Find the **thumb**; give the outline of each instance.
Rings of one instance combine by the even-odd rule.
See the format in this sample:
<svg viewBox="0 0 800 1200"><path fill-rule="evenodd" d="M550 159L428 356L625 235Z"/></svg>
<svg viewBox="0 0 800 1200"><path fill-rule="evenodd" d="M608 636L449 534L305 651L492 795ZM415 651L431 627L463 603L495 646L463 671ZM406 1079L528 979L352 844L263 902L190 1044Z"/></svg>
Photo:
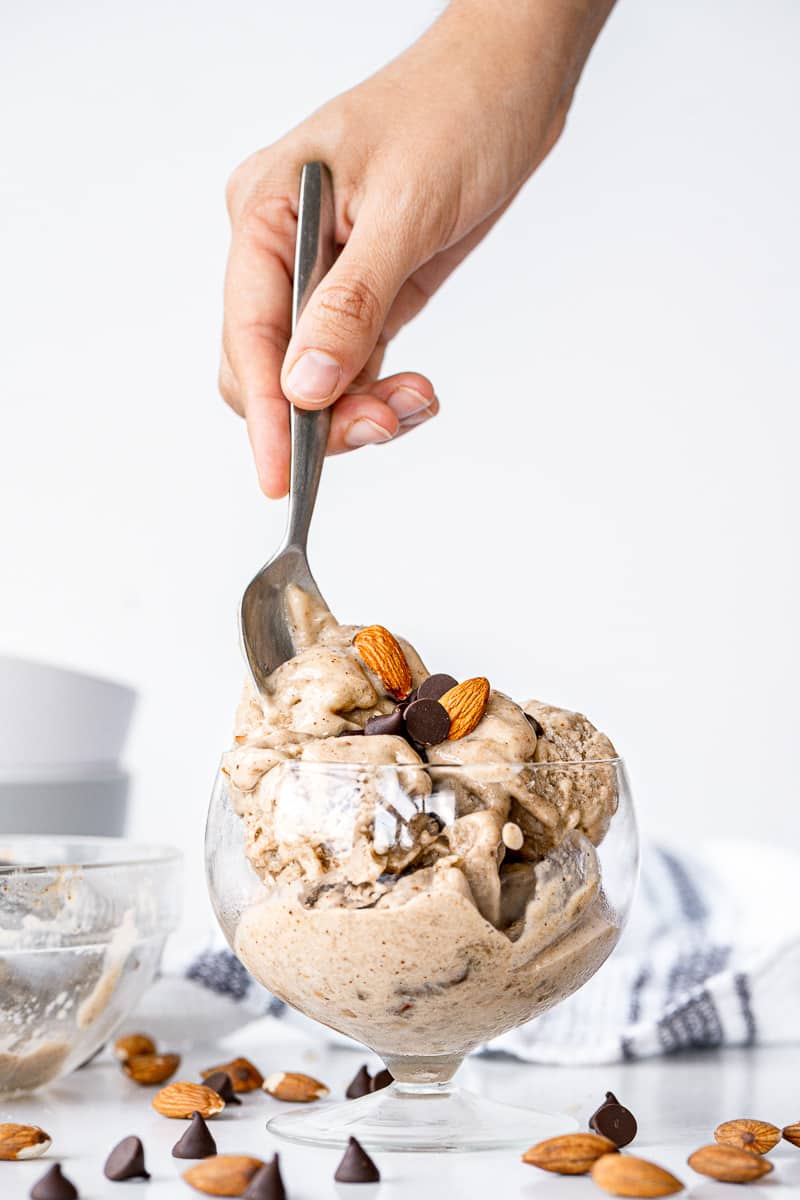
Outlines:
<svg viewBox="0 0 800 1200"><path fill-rule="evenodd" d="M365 366L381 335L390 307L413 265L395 230L370 220L363 209L351 235L335 264L315 289L301 315L286 352L281 375L281 386L286 397L301 408L316 408L328 406L341 395Z"/></svg>

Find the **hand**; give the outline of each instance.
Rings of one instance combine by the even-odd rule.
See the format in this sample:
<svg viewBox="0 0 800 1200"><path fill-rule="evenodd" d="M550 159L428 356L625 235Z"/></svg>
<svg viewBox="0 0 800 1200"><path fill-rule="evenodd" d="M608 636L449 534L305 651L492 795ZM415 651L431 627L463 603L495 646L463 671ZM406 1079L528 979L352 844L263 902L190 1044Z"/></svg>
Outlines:
<svg viewBox="0 0 800 1200"><path fill-rule="evenodd" d="M246 419L261 488L275 499L288 491L289 461L288 400L305 409L333 405L328 453L393 439L432 418L440 407L431 381L414 371L379 377L386 345L484 236L558 139L585 59L614 0L455 0L417 43L373 77L323 107L277 143L245 160L233 173L227 191L233 233L227 270L220 389L227 403ZM306 304L294 335L289 331L298 177L304 161L325 160L334 174L338 260Z"/></svg>

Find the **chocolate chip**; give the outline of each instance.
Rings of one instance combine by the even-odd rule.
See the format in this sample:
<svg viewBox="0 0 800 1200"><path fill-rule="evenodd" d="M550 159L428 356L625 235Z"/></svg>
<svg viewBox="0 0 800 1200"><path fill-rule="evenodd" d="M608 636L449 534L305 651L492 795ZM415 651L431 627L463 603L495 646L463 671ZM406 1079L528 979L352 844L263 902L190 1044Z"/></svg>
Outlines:
<svg viewBox="0 0 800 1200"><path fill-rule="evenodd" d="M78 1200L79 1193L74 1184L62 1174L60 1163L55 1163L33 1186L30 1192L31 1200Z"/></svg>
<svg viewBox="0 0 800 1200"><path fill-rule="evenodd" d="M417 699L405 711L405 721L408 734L411 739L425 746L435 745L447 739L450 726L450 717L446 710L436 699Z"/></svg>
<svg viewBox="0 0 800 1200"><path fill-rule="evenodd" d="M420 699L424 698L429 699L438 700L448 691L457 686L458 681L448 674L441 673L429 676L418 688L418 695Z"/></svg>
<svg viewBox="0 0 800 1200"><path fill-rule="evenodd" d="M143 1144L137 1136L128 1136L121 1141L113 1148L106 1161L104 1167L104 1174L110 1181L122 1181L134 1178L150 1179L150 1174L145 1168Z"/></svg>
<svg viewBox="0 0 800 1200"><path fill-rule="evenodd" d="M346 737L359 736L363 735L365 731L362 729L357 729L353 730L349 729L343 729L335 736L340 737Z"/></svg>
<svg viewBox="0 0 800 1200"><path fill-rule="evenodd" d="M191 1123L173 1147L172 1152L173 1157L184 1159L200 1159L216 1155L217 1151L216 1143L199 1111L192 1114Z"/></svg>
<svg viewBox="0 0 800 1200"><path fill-rule="evenodd" d="M389 1086L394 1082L394 1078L389 1070L384 1068L375 1075L372 1081L371 1089L373 1092L381 1090Z"/></svg>
<svg viewBox="0 0 800 1200"><path fill-rule="evenodd" d="M596 1133L607 1138L620 1148L624 1147L631 1143L637 1134L637 1122L631 1111L621 1105L613 1093L607 1091L606 1099L591 1117L589 1121L590 1128Z"/></svg>
<svg viewBox="0 0 800 1200"><path fill-rule="evenodd" d="M378 1168L360 1144L354 1137L350 1137L346 1151L337 1168L334 1177L337 1182L354 1183L371 1183L380 1181L380 1174Z"/></svg>
<svg viewBox="0 0 800 1200"><path fill-rule="evenodd" d="M347 1088L345 1094L347 1099L355 1099L365 1095L372 1091L372 1080L365 1063L359 1070L353 1078Z"/></svg>
<svg viewBox="0 0 800 1200"><path fill-rule="evenodd" d="M366 735L395 735L404 736L404 725L403 714L398 705L390 714L380 714L369 718L366 723L364 731Z"/></svg>
<svg viewBox="0 0 800 1200"><path fill-rule="evenodd" d="M218 1071L203 1079L203 1085L209 1087L214 1091L224 1100L226 1104L241 1105L241 1101L235 1094L230 1076L226 1072Z"/></svg>
<svg viewBox="0 0 800 1200"><path fill-rule="evenodd" d="M272 1160L261 1167L253 1176L243 1196L243 1200L285 1200L286 1195L279 1167L279 1157L276 1153Z"/></svg>
<svg viewBox="0 0 800 1200"><path fill-rule="evenodd" d="M526 712L524 714L536 734L537 738L544 737L545 733L544 729L537 719L530 714Z"/></svg>

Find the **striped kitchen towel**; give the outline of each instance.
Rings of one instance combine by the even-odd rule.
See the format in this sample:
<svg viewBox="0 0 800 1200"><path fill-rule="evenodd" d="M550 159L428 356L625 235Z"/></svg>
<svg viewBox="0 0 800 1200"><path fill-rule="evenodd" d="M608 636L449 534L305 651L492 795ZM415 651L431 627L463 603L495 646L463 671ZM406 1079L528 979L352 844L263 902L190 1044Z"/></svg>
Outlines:
<svg viewBox="0 0 800 1200"><path fill-rule="evenodd" d="M797 1041L797 1007L800 1002L800 921L796 899L800 856L770 846L728 841L706 845L692 854L662 846L644 846L640 887L628 926L613 956L580 991L535 1020L496 1039L485 1048L534 1062L557 1064L609 1062L641 1058L689 1048ZM318 1038L346 1043L346 1039L295 1014L253 980L230 951L214 946L192 960L185 972L188 979L235 1003L254 1016L278 1017L317 1031Z"/></svg>

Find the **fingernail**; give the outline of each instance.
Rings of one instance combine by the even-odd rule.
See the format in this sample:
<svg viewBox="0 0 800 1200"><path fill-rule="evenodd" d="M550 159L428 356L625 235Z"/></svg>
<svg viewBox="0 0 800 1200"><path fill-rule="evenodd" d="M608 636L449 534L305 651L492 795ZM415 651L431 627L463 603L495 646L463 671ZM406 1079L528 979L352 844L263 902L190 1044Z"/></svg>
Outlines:
<svg viewBox="0 0 800 1200"><path fill-rule="evenodd" d="M357 418L346 430L344 434L344 442L348 447L353 448L384 442L390 440L392 435L376 423L367 418Z"/></svg>
<svg viewBox="0 0 800 1200"><path fill-rule="evenodd" d="M303 354L292 367L287 377L286 386L292 397L299 400L320 402L329 398L335 393L341 374L341 369L335 359L327 353L317 350L309 350Z"/></svg>
<svg viewBox="0 0 800 1200"><path fill-rule="evenodd" d="M403 419L400 423L403 429L414 427L426 421L434 415L429 407L422 410Z"/></svg>
<svg viewBox="0 0 800 1200"><path fill-rule="evenodd" d="M410 418L415 417L419 414L426 413L433 401L432 397L428 399L419 392L407 387L400 387L391 393L386 402L401 422L405 422Z"/></svg>

